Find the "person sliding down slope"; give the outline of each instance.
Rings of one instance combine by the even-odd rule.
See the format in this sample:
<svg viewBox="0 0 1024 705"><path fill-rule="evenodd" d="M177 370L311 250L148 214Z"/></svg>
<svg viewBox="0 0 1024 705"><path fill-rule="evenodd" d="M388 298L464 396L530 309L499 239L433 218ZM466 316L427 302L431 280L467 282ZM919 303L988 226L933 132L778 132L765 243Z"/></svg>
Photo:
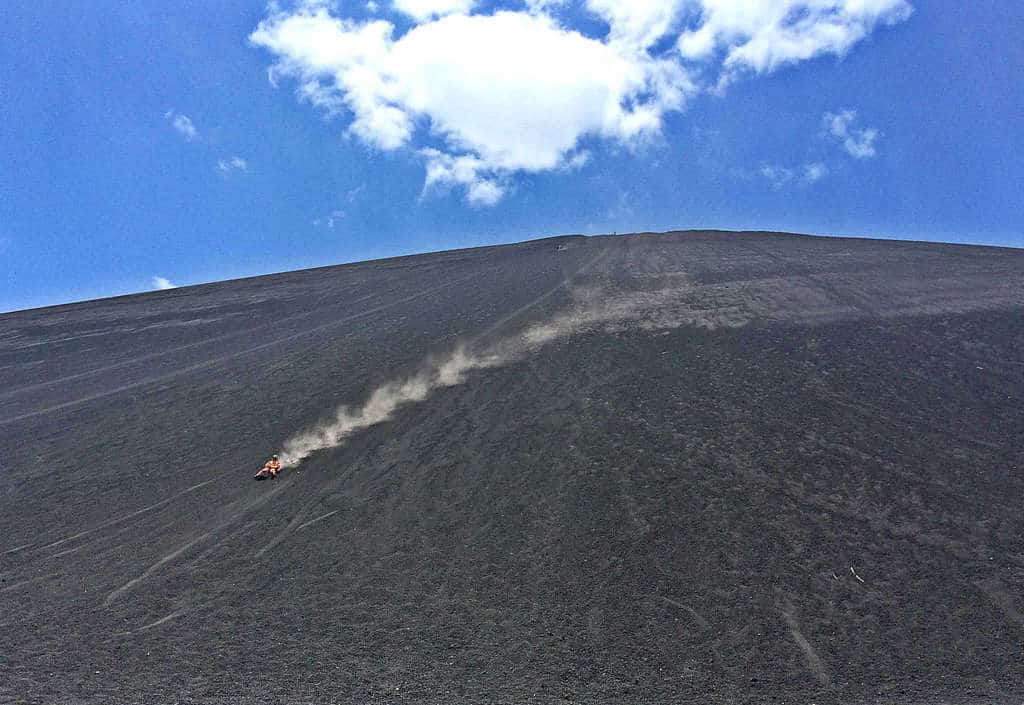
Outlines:
<svg viewBox="0 0 1024 705"><path fill-rule="evenodd" d="M254 479L258 480L271 479L275 479L281 471L281 465L277 455L272 455L271 459L268 460L260 471L254 475Z"/></svg>

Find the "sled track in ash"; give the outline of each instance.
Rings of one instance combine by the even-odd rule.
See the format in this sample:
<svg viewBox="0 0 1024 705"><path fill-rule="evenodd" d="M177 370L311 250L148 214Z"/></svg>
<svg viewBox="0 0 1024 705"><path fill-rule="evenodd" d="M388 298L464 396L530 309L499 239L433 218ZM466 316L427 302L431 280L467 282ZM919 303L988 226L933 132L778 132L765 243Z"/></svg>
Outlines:
<svg viewBox="0 0 1024 705"><path fill-rule="evenodd" d="M178 499L214 482L216 480L210 479L187 488L163 500L107 521L91 528L42 546L42 550L54 548L83 537L105 528L115 525L162 507Z"/></svg>
<svg viewBox="0 0 1024 705"><path fill-rule="evenodd" d="M104 606L109 606L122 595L128 592L147 579L158 573L163 566L176 560L194 546L220 533L232 525L241 517L262 505L267 503L291 484L288 480L278 487L250 502L225 520L219 523L211 529L188 541L162 557L137 576L121 586L110 592L104 601Z"/></svg>
<svg viewBox="0 0 1024 705"><path fill-rule="evenodd" d="M251 336L267 330L272 330L276 324L269 323L222 335L212 337L186 344L167 348L138 357L29 385L0 393L0 399L16 397L63 384L150 361L185 351L223 342L244 336ZM344 303L345 307L355 305L382 295L378 292ZM289 321L310 317L321 311L315 309L290 316ZM391 289L382 294L392 293L397 289ZM240 355L249 351L243 350L236 353Z"/></svg>
<svg viewBox="0 0 1024 705"><path fill-rule="evenodd" d="M55 412L69 409L130 390L167 381L185 374L217 366L227 361L290 342L327 329L369 316L424 297L481 276L478 272L474 274L447 282L439 286L428 288L401 299L328 322L238 351L161 374L114 387L91 395L6 418L0 420L0 426L7 425Z"/></svg>

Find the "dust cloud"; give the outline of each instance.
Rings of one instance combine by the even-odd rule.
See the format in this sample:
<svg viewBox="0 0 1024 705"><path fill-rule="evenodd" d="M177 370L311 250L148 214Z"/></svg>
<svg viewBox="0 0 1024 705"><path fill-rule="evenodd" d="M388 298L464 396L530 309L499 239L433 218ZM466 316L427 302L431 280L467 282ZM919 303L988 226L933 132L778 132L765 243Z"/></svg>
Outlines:
<svg viewBox="0 0 1024 705"><path fill-rule="evenodd" d="M479 350L472 350L462 345L446 356L428 360L421 371L405 379L388 382L374 390L362 405L354 408L346 405L340 406L333 417L286 440L280 455L281 464L285 467L294 466L316 451L342 445L349 436L363 429L389 420L397 409L408 404L425 401L435 390L462 384L470 371L502 366L520 359L532 351L557 339L566 337L577 330L566 316L530 328L517 335L506 337Z"/></svg>
<svg viewBox="0 0 1024 705"><path fill-rule="evenodd" d="M469 371L505 364L510 358L496 353L473 354L460 347L443 359L429 362L422 371L404 380L388 382L373 391L363 405L355 408L346 405L339 408L334 417L294 436L285 442L280 458L283 467L294 466L315 451L340 446L351 435L361 430L388 420L398 408L408 404L423 401L435 390L461 384Z"/></svg>
<svg viewBox="0 0 1024 705"><path fill-rule="evenodd" d="M652 322L648 314L652 307L660 308L679 291L648 292L642 297L633 292L629 295L611 295L607 292L591 289L578 289L572 293L576 303L571 310L482 346L460 346L448 355L428 360L418 373L405 379L388 382L373 391L360 407L340 406L333 417L293 436L286 441L280 454L282 467L294 466L316 451L341 446L348 437L366 428L389 420L397 409L406 405L424 401L436 390L463 384L467 374L475 370L494 368L515 362L553 342L567 338L595 325L607 325L611 331L633 321L645 330L654 327L677 327L685 323L703 324L700 320L680 318Z"/></svg>

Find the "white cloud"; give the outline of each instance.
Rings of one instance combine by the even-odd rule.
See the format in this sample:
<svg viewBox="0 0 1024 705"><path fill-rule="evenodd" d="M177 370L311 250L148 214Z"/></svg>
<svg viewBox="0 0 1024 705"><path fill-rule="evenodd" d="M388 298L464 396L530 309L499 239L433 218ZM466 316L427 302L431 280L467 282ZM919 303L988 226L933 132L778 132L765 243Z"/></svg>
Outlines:
<svg viewBox="0 0 1024 705"><path fill-rule="evenodd" d="M168 111L164 116L170 121L173 128L183 136L186 140L191 141L199 134L190 118L186 115L182 114L178 114L172 111Z"/></svg>
<svg viewBox="0 0 1024 705"><path fill-rule="evenodd" d="M827 133L840 142L845 150L852 156L858 159L866 159L876 156L877 152L875 143L880 134L878 130L874 128L859 129L852 126L857 120L857 112L852 110L845 110L838 113L825 113L823 120Z"/></svg>
<svg viewBox="0 0 1024 705"><path fill-rule="evenodd" d="M467 200L474 205L490 206L494 205L502 199L505 193L505 188L490 180L477 180L469 188L467 194Z"/></svg>
<svg viewBox="0 0 1024 705"><path fill-rule="evenodd" d="M679 37L678 46L682 55L689 60L707 60L719 52L724 52L722 81L730 82L738 71L749 70L758 73L770 72L782 66L826 54L842 56L855 44L871 33L879 24L892 25L908 18L913 10L907 0L693 0L700 8L700 19L697 25L686 30Z"/></svg>
<svg viewBox="0 0 1024 705"><path fill-rule="evenodd" d="M218 160L217 169L221 172L226 174L234 171L243 172L247 172L249 168L248 162L244 159L237 156Z"/></svg>
<svg viewBox="0 0 1024 705"><path fill-rule="evenodd" d="M794 170L777 165L771 165L767 164L762 166L759 171L760 175L771 183L774 188L780 188L791 183L794 177Z"/></svg>
<svg viewBox="0 0 1024 705"><path fill-rule="evenodd" d="M609 41L623 44L636 49L647 49L668 33L678 21L686 3L682 0L587 0L586 6L589 10L603 19L609 26Z"/></svg>
<svg viewBox="0 0 1024 705"><path fill-rule="evenodd" d="M469 12L475 4L474 0L394 0L395 8L420 22L436 17L452 14L464 14Z"/></svg>
<svg viewBox="0 0 1024 705"><path fill-rule="evenodd" d="M152 288L159 290L164 290L176 288L177 286L168 279L160 276L153 276L151 282Z"/></svg>
<svg viewBox="0 0 1024 705"><path fill-rule="evenodd" d="M829 171L826 165L820 162L805 164L803 168L803 178L808 183L813 183L818 181L828 175Z"/></svg>
<svg viewBox="0 0 1024 705"><path fill-rule="evenodd" d="M766 180L777 190L793 184L800 185L807 185L815 183L827 176L829 172L828 167L822 162L812 162L794 168L782 166L775 164L764 164L757 172L758 176Z"/></svg>
<svg viewBox="0 0 1024 705"><path fill-rule="evenodd" d="M431 148L421 150L421 154L426 160L426 174L424 186L424 194L436 186L461 185L467 188L467 199L471 204L487 206L496 204L504 195L505 189L493 179L482 175L487 169L483 161L471 155L453 156Z"/></svg>
<svg viewBox="0 0 1024 705"><path fill-rule="evenodd" d="M609 44L560 27L549 16L505 11L490 15L452 15L419 25L395 41L391 24L380 20L361 24L332 16L322 7L269 18L252 34L252 41L278 54L276 73L292 75L300 79L300 95L336 113L345 108L353 115L349 130L359 138L385 151L412 144L418 127L442 139L449 162L428 156L427 186L442 182L466 185L470 201L484 205L495 203L505 191L496 182L513 171L548 171L578 157L574 150L583 135L597 135L628 143L659 130L664 112L680 109L693 87L684 70L674 62L618 50Z"/></svg>
<svg viewBox="0 0 1024 705"><path fill-rule="evenodd" d="M842 54L881 23L895 23L911 13L906 0L585 0L584 7L608 27L592 36L567 27L552 14L566 0L508 0L505 8L474 15L475 0L397 0L380 8L413 20L413 27L398 37L395 23L387 19L356 20L339 14L328 2L306 0L290 11L276 9L250 34L250 41L275 55L270 78L294 77L301 98L348 122L349 134L379 150L412 149L426 158L425 191L438 185L459 186L472 204L491 205L503 197L514 174L579 166L584 158L579 148L582 138L599 138L630 146L660 132L666 114L683 110L689 98L706 89L693 78L699 73L724 86L741 68L761 73L823 53Z"/></svg>

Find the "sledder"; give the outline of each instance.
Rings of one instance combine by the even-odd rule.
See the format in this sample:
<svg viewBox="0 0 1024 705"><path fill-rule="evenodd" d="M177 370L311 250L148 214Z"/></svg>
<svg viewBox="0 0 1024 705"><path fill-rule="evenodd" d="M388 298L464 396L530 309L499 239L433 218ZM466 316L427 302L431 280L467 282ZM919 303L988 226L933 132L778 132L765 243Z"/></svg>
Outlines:
<svg viewBox="0 0 1024 705"><path fill-rule="evenodd" d="M272 455L272 457L267 461L262 469L253 476L255 480L275 479L281 473L281 465L277 455Z"/></svg>

